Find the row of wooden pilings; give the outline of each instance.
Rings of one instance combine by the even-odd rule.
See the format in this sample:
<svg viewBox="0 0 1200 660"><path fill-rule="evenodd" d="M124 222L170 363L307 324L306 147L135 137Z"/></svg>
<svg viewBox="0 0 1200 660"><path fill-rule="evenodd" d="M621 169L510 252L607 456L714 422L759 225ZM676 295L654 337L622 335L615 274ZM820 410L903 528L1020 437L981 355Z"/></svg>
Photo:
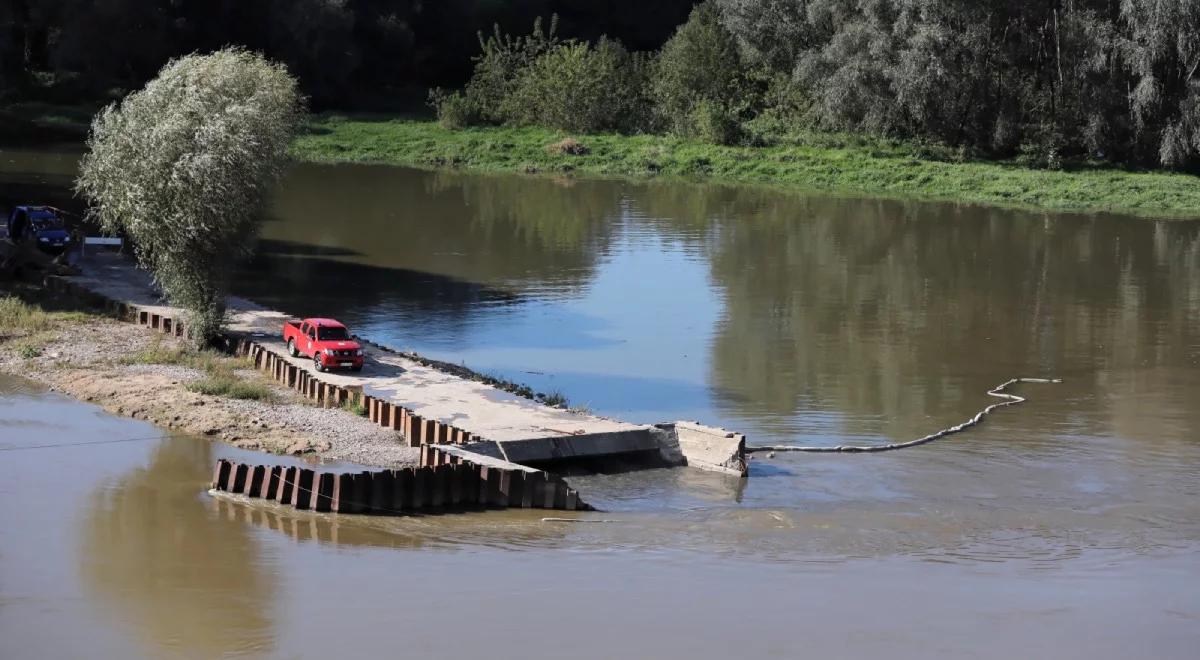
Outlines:
<svg viewBox="0 0 1200 660"><path fill-rule="evenodd" d="M421 417L408 408L363 393L360 388L345 388L319 379L311 372L288 361L285 356L249 339L226 339L226 348L241 356L251 358L256 367L266 372L276 381L299 392L305 397L328 407L339 407L349 402L361 406L364 415L374 423L401 433L409 446L416 447L427 444L463 444L480 440L468 431L440 421ZM96 307L102 308L120 320L132 322L172 336L191 338L191 334L181 319L149 311L128 303L114 300L61 277L47 277L44 285L51 291L70 294Z"/></svg>
<svg viewBox="0 0 1200 660"><path fill-rule="evenodd" d="M249 339L241 339L235 346L236 354L250 357L256 367L264 371L277 382L299 392L306 397L328 407L337 407L349 403L359 405L370 421L400 433L411 447L442 444L463 444L480 440L468 431L437 420L423 418L406 407L363 393L360 387L342 387L317 378L313 373L291 362L286 356Z"/></svg>
<svg viewBox="0 0 1200 660"><path fill-rule="evenodd" d="M327 512L393 515L471 508L534 508L564 510L592 510L561 478L542 472L532 472L479 465L453 457L454 461L416 468L350 473L324 472L301 467L249 465L222 459L216 463L212 485L215 490L268 500L299 509Z"/></svg>

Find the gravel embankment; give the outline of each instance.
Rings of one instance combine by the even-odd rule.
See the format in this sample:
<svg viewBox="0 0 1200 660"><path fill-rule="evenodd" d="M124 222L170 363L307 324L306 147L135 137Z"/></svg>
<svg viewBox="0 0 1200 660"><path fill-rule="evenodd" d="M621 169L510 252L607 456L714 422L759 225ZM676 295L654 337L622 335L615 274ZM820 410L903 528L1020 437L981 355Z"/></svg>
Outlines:
<svg viewBox="0 0 1200 660"><path fill-rule="evenodd" d="M275 401L238 400L188 391L186 384L203 376L202 372L185 366L156 364L121 364L122 360L159 341L175 341L135 325L103 320L74 325L56 333L36 357L26 358L0 346L0 371L33 378L60 392L101 406L110 412L145 420L163 427L218 439L236 446L282 454L306 454L370 466L396 466L417 463L419 450L403 446L399 435L349 411L315 407L293 391L279 386L252 369L234 371L239 378L263 383L275 393Z"/></svg>

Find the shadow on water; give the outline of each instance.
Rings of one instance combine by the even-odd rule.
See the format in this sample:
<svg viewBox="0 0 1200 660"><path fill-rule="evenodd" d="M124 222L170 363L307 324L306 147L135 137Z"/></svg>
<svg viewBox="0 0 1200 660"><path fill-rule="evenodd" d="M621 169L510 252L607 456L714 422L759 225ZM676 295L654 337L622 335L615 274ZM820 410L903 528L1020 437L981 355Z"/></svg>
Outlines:
<svg viewBox="0 0 1200 660"><path fill-rule="evenodd" d="M258 242L255 256L244 268L244 275L238 288L241 294L265 305L286 301L289 305L282 308L299 316L330 315L330 308L338 313L362 314L363 309L399 300L419 312L434 315L436 321L451 321L468 313L469 309L478 306L512 305L520 302L520 295L454 277L399 267L387 267L338 259L361 255L356 250L340 247L318 246L290 241L263 239Z"/></svg>

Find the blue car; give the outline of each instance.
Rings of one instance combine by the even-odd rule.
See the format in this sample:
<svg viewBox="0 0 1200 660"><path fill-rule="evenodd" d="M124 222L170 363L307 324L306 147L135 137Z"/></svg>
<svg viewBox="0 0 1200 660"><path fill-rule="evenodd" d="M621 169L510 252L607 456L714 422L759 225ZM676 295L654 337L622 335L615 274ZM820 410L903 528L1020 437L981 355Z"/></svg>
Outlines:
<svg viewBox="0 0 1200 660"><path fill-rule="evenodd" d="M63 219L58 209L46 206L19 206L14 208L8 220L7 230L10 240L16 243L26 242L37 246L43 252L56 255L66 250L70 241L70 236Z"/></svg>

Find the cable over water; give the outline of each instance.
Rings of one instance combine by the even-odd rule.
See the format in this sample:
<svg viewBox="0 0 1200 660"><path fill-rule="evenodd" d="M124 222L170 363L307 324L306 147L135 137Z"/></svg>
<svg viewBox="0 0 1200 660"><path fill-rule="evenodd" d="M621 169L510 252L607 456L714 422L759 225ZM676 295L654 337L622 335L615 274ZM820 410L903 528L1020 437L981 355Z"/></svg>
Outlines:
<svg viewBox="0 0 1200 660"><path fill-rule="evenodd" d="M912 447L928 443L946 436L958 433L978 424L995 409L1025 402L1026 398L1003 392L1006 388L1017 383L1062 383L1061 379L1031 378L1013 378L986 392L990 396L1004 399L1004 401L987 406L967 421L911 441L882 445L801 446L781 445L759 446L746 446L746 453L765 452L802 452L825 453L841 452L848 453L882 452Z"/></svg>

